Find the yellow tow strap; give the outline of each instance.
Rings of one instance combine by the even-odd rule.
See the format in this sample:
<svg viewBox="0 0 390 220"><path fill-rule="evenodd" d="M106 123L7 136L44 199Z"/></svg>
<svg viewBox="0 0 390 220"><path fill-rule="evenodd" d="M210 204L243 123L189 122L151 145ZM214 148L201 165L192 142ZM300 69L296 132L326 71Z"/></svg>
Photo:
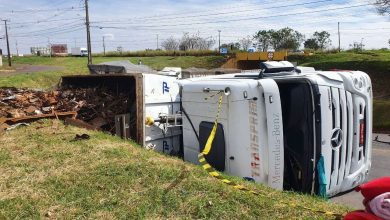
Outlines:
<svg viewBox="0 0 390 220"><path fill-rule="evenodd" d="M216 134L218 125L218 121L220 114L223 98L223 94L221 94L219 98L217 114L214 123L212 130L208 138L205 146L202 152L198 154L198 159L204 170L208 172L209 175L219 180L225 184L229 185L236 189L248 192L252 194L261 196L266 197L271 199L269 195L261 192L252 190L242 185L236 183L221 176L206 160L205 155L209 154L212 148L212 144ZM299 208L310 211L326 215L327 216L332 216L337 219L341 219L345 215L327 211L319 210L307 207L295 203L289 202L291 203L280 201L281 204L294 208Z"/></svg>

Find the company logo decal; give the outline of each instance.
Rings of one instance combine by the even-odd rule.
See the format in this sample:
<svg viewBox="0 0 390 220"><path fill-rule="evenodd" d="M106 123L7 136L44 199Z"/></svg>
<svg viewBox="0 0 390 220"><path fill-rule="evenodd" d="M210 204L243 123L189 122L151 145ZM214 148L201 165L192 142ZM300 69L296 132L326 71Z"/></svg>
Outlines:
<svg viewBox="0 0 390 220"><path fill-rule="evenodd" d="M260 153L259 138L258 134L259 132L258 128L259 126L257 110L257 102L253 100L252 100L248 102L249 104L249 120L250 140L251 164L251 176L254 177L260 177L261 170L260 169Z"/></svg>
<svg viewBox="0 0 390 220"><path fill-rule="evenodd" d="M332 148L339 148L341 146L343 139L343 133L341 129L339 128L335 128L334 130L333 128L331 139L331 144Z"/></svg>
<svg viewBox="0 0 390 220"><path fill-rule="evenodd" d="M163 94L168 93L169 93L170 89L170 87L168 87L168 83L167 82L163 82Z"/></svg>

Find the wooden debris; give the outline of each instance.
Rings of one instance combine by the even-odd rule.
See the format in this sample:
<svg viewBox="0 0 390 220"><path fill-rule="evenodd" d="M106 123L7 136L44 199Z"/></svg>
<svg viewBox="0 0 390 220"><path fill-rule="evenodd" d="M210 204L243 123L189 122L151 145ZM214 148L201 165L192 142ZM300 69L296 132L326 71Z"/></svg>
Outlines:
<svg viewBox="0 0 390 220"><path fill-rule="evenodd" d="M75 89L69 88L56 91L43 91L27 89L5 88L0 88L0 121L9 125L20 122L29 122L33 120L37 120L43 118L53 118L67 116L71 115L84 122L74 121L69 123L81 125L90 129L97 130L102 130L114 132L115 124L115 116L121 114L129 112L129 95L124 93L119 93L108 88L100 87L98 88L79 88Z"/></svg>

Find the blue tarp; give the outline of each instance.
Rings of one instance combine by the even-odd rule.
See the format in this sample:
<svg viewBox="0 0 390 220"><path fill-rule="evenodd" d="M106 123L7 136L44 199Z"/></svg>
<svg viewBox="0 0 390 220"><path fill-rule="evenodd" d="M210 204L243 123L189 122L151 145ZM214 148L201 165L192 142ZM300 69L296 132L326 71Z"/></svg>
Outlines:
<svg viewBox="0 0 390 220"><path fill-rule="evenodd" d="M324 198L327 198L326 193L326 189L327 183L325 173L324 157L321 155L319 160L317 164L318 179L319 183L319 188L318 195Z"/></svg>

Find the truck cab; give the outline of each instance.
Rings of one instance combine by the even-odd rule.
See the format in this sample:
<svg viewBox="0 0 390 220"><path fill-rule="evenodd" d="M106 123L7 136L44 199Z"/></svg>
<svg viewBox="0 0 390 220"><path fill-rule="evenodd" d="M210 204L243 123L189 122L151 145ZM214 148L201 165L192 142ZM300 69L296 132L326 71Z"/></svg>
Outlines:
<svg viewBox="0 0 390 220"><path fill-rule="evenodd" d="M86 48L78 47L73 47L75 48L71 48L71 55L74 56L79 56L83 57L84 56L88 56L88 50Z"/></svg>
<svg viewBox="0 0 390 220"><path fill-rule="evenodd" d="M276 189L299 191L312 194L319 194L322 190L328 197L352 189L365 181L371 166L372 112L372 91L371 80L367 74L359 71L317 71L312 68L296 67L285 61L280 62L266 62L261 65L261 72L249 72L180 80L183 112L187 115L183 119L183 152L185 161L197 163L197 155L203 148L210 133L216 114L219 96L224 96L216 135L210 154L206 156L207 161L217 170L265 184Z"/></svg>

